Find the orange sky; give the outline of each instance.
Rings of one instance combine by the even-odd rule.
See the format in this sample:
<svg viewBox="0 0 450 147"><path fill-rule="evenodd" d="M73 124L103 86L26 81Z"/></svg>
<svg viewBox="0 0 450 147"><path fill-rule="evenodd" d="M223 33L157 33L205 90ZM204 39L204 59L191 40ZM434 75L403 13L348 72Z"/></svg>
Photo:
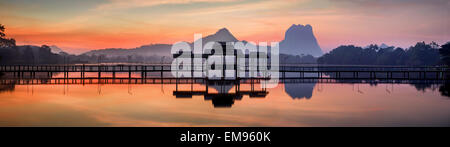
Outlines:
<svg viewBox="0 0 450 147"><path fill-rule="evenodd" d="M238 39L257 42L262 41L281 41L287 28L293 24L311 24L320 45L326 52L340 45L351 44L363 46L373 43L407 47L419 41L435 41L442 44L450 40L449 2L445 0L402 0L396 1L380 0L376 1L366 0L343 0L339 1L331 0L190 0L133 0L129 1L119 0L96 0L79 2L66 0L39 0L35 1L17 0L5 0L0 2L0 23L6 26L7 35L16 39L19 45L27 44L38 45L46 44L58 46L70 53L78 53L92 49L109 48L132 48L147 44L158 43L173 43L179 41L193 41L193 33L201 33L205 36L211 34L224 27L228 28Z"/></svg>

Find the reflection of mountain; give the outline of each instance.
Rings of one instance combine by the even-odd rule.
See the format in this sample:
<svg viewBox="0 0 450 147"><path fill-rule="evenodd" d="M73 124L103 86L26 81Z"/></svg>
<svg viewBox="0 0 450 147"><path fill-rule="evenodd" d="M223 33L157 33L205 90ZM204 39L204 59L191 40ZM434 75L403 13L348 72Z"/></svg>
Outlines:
<svg viewBox="0 0 450 147"><path fill-rule="evenodd" d="M285 92L293 99L302 99L307 98L305 99L310 99L312 96L313 91L316 84L317 83L285 83Z"/></svg>

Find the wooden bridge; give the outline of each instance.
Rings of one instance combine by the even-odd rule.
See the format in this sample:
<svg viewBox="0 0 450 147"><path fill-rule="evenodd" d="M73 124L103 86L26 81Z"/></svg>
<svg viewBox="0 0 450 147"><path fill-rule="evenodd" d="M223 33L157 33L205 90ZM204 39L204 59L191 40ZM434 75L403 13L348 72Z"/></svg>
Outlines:
<svg viewBox="0 0 450 147"><path fill-rule="evenodd" d="M154 64L126 65L117 64L115 65L88 65L83 64L81 65L0 65L0 73L4 74L3 79L46 79L59 80L64 79L69 80L82 79L91 80L95 79L128 80L154 81L164 79L161 83L165 80L187 79L185 78L176 78L171 75L171 67L167 64ZM346 79L359 80L447 80L450 71L448 67L433 66L431 67L414 67L392 66L333 66L311 65L281 65L279 68L279 79L283 80L288 79L327 79L342 80ZM251 78L237 78L241 80L250 79L262 79L268 77L255 77ZM248 65L242 72L249 72ZM189 79L205 79L203 78L186 78ZM53 74L62 75L57 77ZM117 76L119 74L122 76Z"/></svg>

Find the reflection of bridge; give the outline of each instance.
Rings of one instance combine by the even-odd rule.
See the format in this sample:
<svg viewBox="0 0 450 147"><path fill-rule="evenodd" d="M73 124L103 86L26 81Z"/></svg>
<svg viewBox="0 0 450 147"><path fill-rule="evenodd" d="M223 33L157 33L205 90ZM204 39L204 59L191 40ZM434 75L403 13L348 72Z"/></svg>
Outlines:
<svg viewBox="0 0 450 147"><path fill-rule="evenodd" d="M13 84L18 85L39 85L52 84L56 85L61 84L193 84L204 84L207 79L203 78L197 78L193 79L189 78L166 78L162 79L158 78L149 78L145 79L137 78L103 78L99 79L93 78L33 78L0 78L0 84L3 85ZM374 80L366 79L368 80L352 79L337 80L335 79L303 79L299 78L297 79L281 79L279 83L370 83L368 84L377 83L381 84L386 83L413 84L442 83L446 80L396 80L390 79L378 80ZM241 79L241 84L260 84L262 79L258 79Z"/></svg>
<svg viewBox="0 0 450 147"><path fill-rule="evenodd" d="M279 67L280 79L355 79L366 80L370 79L389 80L445 80L450 71L448 67L408 67L386 66L309 66L287 65L283 65ZM154 79L174 79L174 77L169 74L171 72L170 65L166 65L161 65L4 65L0 66L0 72L6 73L6 76L13 78L28 78L35 79L39 75L45 75L42 77L54 77L53 74L58 73L63 73L63 79L79 78L84 79L149 79L141 81L146 81ZM117 73L124 74L129 74L125 77L116 77ZM249 67L246 66L242 72L249 73ZM87 77L86 73L91 73ZM104 74L112 74L109 76Z"/></svg>
<svg viewBox="0 0 450 147"><path fill-rule="evenodd" d="M202 96L206 100L211 100L215 107L230 107L234 104L235 100L240 100L245 96L252 98L264 98L268 93L266 89L259 89L255 88L255 84L264 84L263 80L267 80L267 77L246 77L229 80L214 80L203 77L197 78L186 77L180 78L176 78L169 74L171 72L170 65L41 65L37 66L29 65L11 65L7 66L0 66L0 71L4 75L0 80L0 85L28 85L51 84L176 84L176 89L172 94L177 98L191 98L194 96ZM365 83L372 84L391 83L414 84L430 84L443 83L448 80L449 70L444 67L404 67L382 66L299 66L284 65L280 67L279 82L284 83ZM300 91L298 86L286 84L286 91L294 96L299 95L300 98L307 95L312 90ZM183 89L178 88L180 84L190 84L191 88ZM250 85L250 90L242 90L240 84ZM201 84L203 88L192 89L194 84ZM244 72L249 72L247 66ZM210 90L211 87L219 91ZM315 85L311 85L311 90Z"/></svg>

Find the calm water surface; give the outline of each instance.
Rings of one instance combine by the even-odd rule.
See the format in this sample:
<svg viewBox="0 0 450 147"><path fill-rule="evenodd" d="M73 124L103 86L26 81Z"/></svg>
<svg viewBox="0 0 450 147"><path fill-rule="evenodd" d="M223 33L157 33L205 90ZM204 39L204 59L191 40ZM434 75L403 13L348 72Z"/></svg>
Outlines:
<svg viewBox="0 0 450 147"><path fill-rule="evenodd" d="M207 99L203 96L194 96L190 98L176 98L173 92L176 88L174 84L165 85L157 84L149 84L129 85L125 84L57 85L16 85L0 92L0 126L450 126L450 98L440 94L438 85L423 89L409 84L379 84L375 86L367 84L338 84L304 83L302 84L280 84L277 88L269 89L266 97L258 98L251 98L247 95L231 103L231 107L215 107L212 100ZM190 89L191 85L180 85L178 89ZM193 85L193 89L203 89L204 85ZM249 85L242 85L241 89L249 89Z"/></svg>

